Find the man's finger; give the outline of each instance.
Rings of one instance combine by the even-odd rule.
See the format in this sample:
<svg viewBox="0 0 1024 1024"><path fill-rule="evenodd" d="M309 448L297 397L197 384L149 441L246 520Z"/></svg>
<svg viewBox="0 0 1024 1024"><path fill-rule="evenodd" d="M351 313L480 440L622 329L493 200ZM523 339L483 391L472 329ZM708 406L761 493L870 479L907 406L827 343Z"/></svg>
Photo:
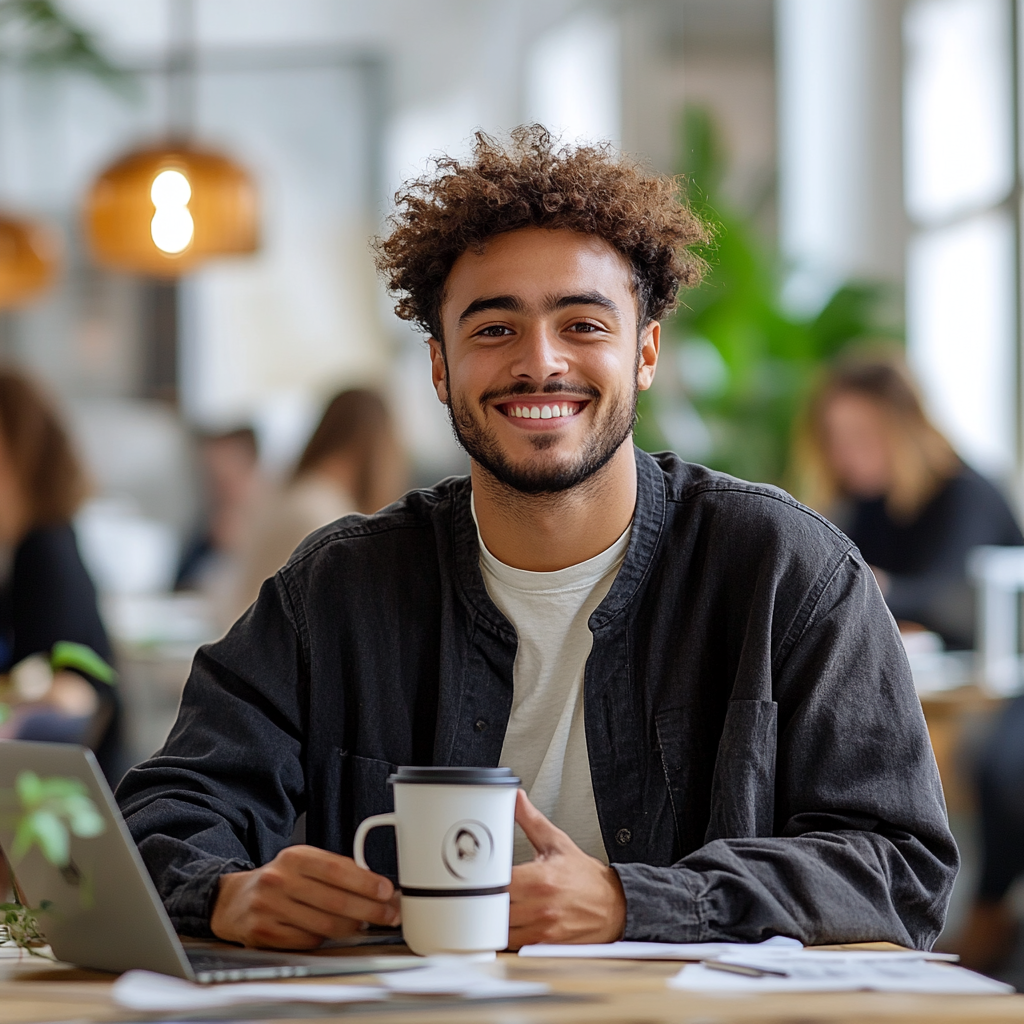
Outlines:
<svg viewBox="0 0 1024 1024"><path fill-rule="evenodd" d="M400 916L399 907L392 902L380 902L322 886L316 886L311 883L309 887L292 894L291 898L294 903L334 917L391 926L398 923Z"/></svg>
<svg viewBox="0 0 1024 1024"><path fill-rule="evenodd" d="M517 794L515 819L538 854L556 852L572 845L572 841L566 834L551 823L530 801L524 790L520 789Z"/></svg>
<svg viewBox="0 0 1024 1024"><path fill-rule="evenodd" d="M370 899L385 902L394 895L394 887L390 880L369 870L359 867L351 858L308 846L296 846L283 851L278 857L293 859L296 871L303 876Z"/></svg>

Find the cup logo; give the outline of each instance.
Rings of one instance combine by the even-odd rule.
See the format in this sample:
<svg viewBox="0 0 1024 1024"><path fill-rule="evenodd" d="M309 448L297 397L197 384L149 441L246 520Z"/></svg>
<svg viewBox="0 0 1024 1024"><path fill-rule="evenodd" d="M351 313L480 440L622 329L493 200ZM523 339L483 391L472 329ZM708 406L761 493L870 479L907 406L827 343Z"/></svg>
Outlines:
<svg viewBox="0 0 1024 1024"><path fill-rule="evenodd" d="M486 871L491 860L494 848L493 838L487 826L477 820L463 820L454 824L445 835L442 846L442 860L447 870L453 877L465 881L479 881Z"/></svg>

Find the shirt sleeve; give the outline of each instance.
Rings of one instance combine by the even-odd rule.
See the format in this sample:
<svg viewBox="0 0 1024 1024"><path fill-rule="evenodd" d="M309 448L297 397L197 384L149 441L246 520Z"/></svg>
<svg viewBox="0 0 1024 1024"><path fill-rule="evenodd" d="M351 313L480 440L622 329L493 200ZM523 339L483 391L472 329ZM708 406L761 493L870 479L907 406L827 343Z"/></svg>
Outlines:
<svg viewBox="0 0 1024 1024"><path fill-rule="evenodd" d="M220 642L199 649L183 694L177 721L163 748L153 758L129 771L118 788L117 798L128 827L178 932L209 938L209 921L220 875L268 862L286 845L305 802L302 762L305 694L308 690L308 671L283 586L277 576L265 583L257 601Z"/></svg>
<svg viewBox="0 0 1024 1024"><path fill-rule="evenodd" d="M773 673L772 688L777 713L774 756L754 751L743 735L724 736L716 764L716 775L736 760L765 755L766 803L773 800L771 835L714 838L672 866L615 864L627 898L626 939L663 941L760 941L772 935L790 936L808 944L884 940L927 950L940 932L959 857L948 827L942 790L921 709L898 634L866 564L852 554L845 557L820 595L800 635Z"/></svg>

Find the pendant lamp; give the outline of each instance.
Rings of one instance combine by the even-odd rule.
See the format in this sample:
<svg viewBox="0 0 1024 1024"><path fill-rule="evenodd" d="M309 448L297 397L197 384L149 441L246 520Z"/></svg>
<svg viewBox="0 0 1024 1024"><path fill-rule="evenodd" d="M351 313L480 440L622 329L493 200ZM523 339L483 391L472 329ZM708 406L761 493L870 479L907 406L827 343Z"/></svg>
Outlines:
<svg viewBox="0 0 1024 1024"><path fill-rule="evenodd" d="M36 222L0 214L0 309L15 307L33 299L53 282L58 268L59 245L51 230Z"/></svg>
<svg viewBox="0 0 1024 1024"><path fill-rule="evenodd" d="M212 257L252 252L258 247L258 206L255 186L246 171L223 154L185 144L177 146L148 148L129 153L103 172L93 185L85 202L85 228L89 246L97 262L110 269L174 278Z"/></svg>

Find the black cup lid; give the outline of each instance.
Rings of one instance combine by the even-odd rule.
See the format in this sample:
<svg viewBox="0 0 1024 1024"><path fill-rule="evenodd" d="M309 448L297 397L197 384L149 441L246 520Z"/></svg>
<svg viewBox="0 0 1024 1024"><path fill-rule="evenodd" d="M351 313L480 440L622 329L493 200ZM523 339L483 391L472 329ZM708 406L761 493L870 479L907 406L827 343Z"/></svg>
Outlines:
<svg viewBox="0 0 1024 1024"><path fill-rule="evenodd" d="M396 783L407 784L520 786L520 779L513 775L511 768L503 767L496 768L433 766L402 766L387 779L390 786Z"/></svg>

